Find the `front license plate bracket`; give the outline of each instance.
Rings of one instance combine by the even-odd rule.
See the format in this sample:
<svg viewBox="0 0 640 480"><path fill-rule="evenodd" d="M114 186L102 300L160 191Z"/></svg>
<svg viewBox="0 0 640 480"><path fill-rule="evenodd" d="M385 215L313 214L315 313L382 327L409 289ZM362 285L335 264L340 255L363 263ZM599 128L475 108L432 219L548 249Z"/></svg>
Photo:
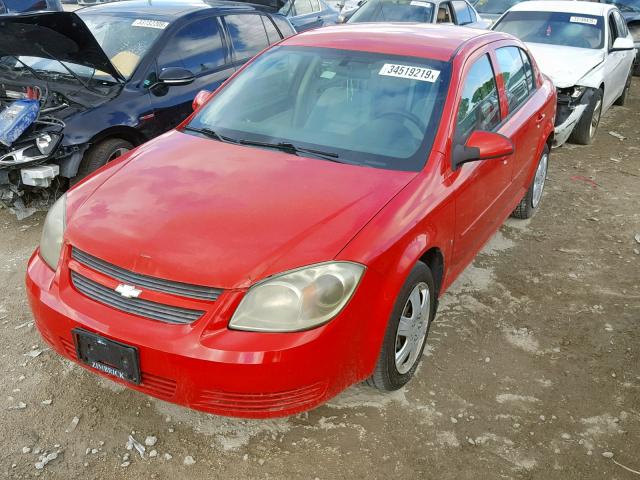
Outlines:
<svg viewBox="0 0 640 480"><path fill-rule="evenodd" d="M125 381L136 384L140 384L141 380L141 376L139 364L139 353L137 348L132 346L121 343L82 329L77 328L72 330L78 360L101 372Z"/></svg>

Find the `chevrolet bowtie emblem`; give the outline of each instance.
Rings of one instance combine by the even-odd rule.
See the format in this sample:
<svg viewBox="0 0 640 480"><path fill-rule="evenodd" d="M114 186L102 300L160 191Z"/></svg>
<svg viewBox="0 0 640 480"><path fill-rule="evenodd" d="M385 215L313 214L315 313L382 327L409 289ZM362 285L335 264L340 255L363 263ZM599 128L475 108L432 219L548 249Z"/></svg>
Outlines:
<svg viewBox="0 0 640 480"><path fill-rule="evenodd" d="M123 297L128 298L136 298L143 292L131 285L123 284L119 284L114 290Z"/></svg>

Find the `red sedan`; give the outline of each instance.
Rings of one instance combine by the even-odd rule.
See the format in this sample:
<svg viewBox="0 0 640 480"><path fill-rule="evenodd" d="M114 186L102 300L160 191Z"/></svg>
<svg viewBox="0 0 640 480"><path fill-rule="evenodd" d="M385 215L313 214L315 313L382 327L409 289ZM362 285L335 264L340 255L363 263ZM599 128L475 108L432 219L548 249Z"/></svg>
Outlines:
<svg viewBox="0 0 640 480"><path fill-rule="evenodd" d="M58 353L92 370L155 397L216 414L249 417L283 416L319 405L354 383L365 380L382 390L396 390L408 382L418 366L439 298L509 215L527 219L538 209L545 181L555 113L555 89L538 69L523 43L505 34L453 27L398 24L357 24L316 30L289 38L258 56L211 96L180 127L115 160L62 197L48 213L40 246L29 261L27 277L28 296L40 333Z"/></svg>

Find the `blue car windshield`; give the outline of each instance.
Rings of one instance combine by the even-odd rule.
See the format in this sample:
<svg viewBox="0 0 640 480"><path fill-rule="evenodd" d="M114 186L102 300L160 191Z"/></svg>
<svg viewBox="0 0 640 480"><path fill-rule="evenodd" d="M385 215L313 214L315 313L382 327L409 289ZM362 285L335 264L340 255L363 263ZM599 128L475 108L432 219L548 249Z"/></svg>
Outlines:
<svg viewBox="0 0 640 480"><path fill-rule="evenodd" d="M185 132L212 131L231 142L260 142L276 146L284 143L307 149L331 153L332 158L339 162L405 171L418 171L423 167L428 156L438 127L449 84L450 63L430 59L326 48L281 46L273 48L255 60L221 91L192 119Z"/></svg>
<svg viewBox="0 0 640 480"><path fill-rule="evenodd" d="M511 34L526 42L592 49L599 49L604 47L604 22L603 17L583 14L552 12L516 11L506 12L499 22L494 25L494 30Z"/></svg>
<svg viewBox="0 0 640 480"><path fill-rule="evenodd" d="M640 13L640 0L604 0L604 3L611 4L617 7L621 11L627 13Z"/></svg>
<svg viewBox="0 0 640 480"><path fill-rule="evenodd" d="M348 23L377 22L408 22L431 23L433 19L434 8L434 4L430 2L421 0L369 0L356 11L351 18Z"/></svg>

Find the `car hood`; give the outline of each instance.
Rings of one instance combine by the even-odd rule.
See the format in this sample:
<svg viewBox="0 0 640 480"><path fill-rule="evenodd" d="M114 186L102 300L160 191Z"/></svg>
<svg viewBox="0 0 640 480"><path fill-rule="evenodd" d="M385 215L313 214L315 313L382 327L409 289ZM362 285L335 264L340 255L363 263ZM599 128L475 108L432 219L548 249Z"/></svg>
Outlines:
<svg viewBox="0 0 640 480"><path fill-rule="evenodd" d="M93 68L107 73L118 79L123 79L84 22L74 12L43 12L37 13L4 17L0 17L0 57L8 55L17 56L31 56L64 61Z"/></svg>
<svg viewBox="0 0 640 480"><path fill-rule="evenodd" d="M557 88L566 88L578 84L583 77L604 60L604 53L600 50L570 47L533 43L526 43L532 53L541 71L549 77Z"/></svg>
<svg viewBox="0 0 640 480"><path fill-rule="evenodd" d="M138 148L124 165L113 165L120 170L113 174L107 169L70 193L66 240L76 247L101 259L137 273L193 284L229 289L246 287L261 278L294 268L333 259L371 218L415 176L416 172L400 172L342 164L290 155L278 151L233 145L173 131ZM94 187L102 175L106 178L100 186Z"/></svg>

